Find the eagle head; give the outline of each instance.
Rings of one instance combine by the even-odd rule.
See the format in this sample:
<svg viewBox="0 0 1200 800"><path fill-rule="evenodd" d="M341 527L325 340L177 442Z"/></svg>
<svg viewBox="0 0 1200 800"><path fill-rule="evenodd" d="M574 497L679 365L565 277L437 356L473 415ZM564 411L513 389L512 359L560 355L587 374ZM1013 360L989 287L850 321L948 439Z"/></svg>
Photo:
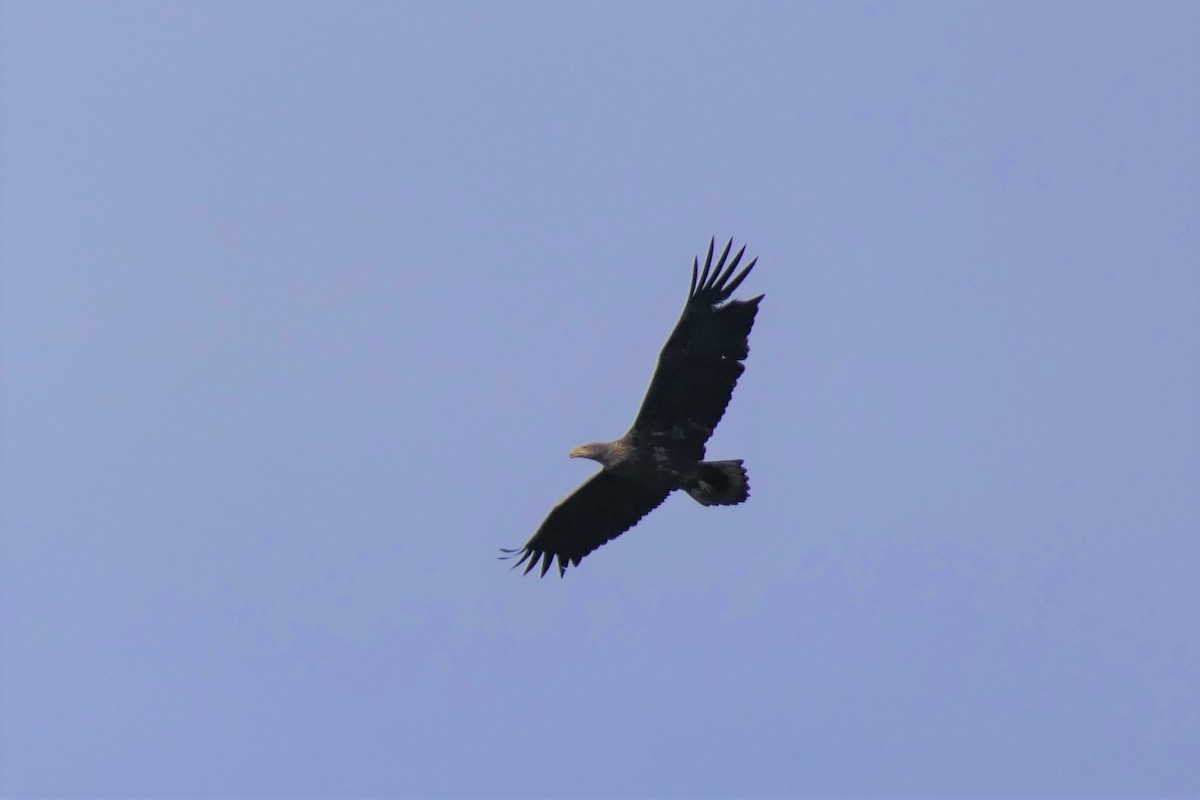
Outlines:
<svg viewBox="0 0 1200 800"><path fill-rule="evenodd" d="M584 444L574 448L569 453L569 458L585 458L600 461L602 457L603 449L602 443L592 443Z"/></svg>

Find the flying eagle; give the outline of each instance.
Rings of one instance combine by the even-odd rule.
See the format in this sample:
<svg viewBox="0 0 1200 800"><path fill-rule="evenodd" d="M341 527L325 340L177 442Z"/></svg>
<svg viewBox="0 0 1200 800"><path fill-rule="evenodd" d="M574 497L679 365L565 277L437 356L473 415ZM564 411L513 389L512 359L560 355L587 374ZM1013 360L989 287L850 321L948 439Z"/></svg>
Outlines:
<svg viewBox="0 0 1200 800"><path fill-rule="evenodd" d="M604 468L555 506L523 549L502 549L503 558L520 557L513 567L527 561L526 575L540 562L542 577L555 559L561 574L591 552L631 528L675 490L682 489L704 506L742 504L749 496L749 486L742 460L704 461L705 445L724 413L749 353L748 338L763 294L744 301L728 299L750 273L757 258L730 280L744 253L744 245L726 265L732 243L730 239L711 272L714 240L710 242L702 272L694 258L690 290L682 315L663 348L646 396L630 430L617 441L587 443L572 450L568 456L596 460Z"/></svg>

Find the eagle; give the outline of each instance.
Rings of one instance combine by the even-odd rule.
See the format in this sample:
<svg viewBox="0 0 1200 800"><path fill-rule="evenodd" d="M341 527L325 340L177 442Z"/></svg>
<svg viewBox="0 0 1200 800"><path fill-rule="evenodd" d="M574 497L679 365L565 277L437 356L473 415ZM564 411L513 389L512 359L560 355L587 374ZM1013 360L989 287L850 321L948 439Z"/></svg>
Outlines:
<svg viewBox="0 0 1200 800"><path fill-rule="evenodd" d="M727 261L732 243L730 238L713 269L714 240L710 240L702 271L697 258L693 260L691 283L683 312L660 353L657 366L637 416L628 432L616 441L587 443L570 451L569 457L596 460L603 468L555 506L523 548L501 549L501 559L517 558L514 568L526 562L525 575L539 564L542 577L556 560L561 575L594 550L625 532L664 501L671 492L681 489L704 506L741 504L749 497L749 485L742 459L705 461L706 443L726 410L749 353L748 338L763 294L746 300L729 300L757 263L756 258L735 275L746 246Z"/></svg>

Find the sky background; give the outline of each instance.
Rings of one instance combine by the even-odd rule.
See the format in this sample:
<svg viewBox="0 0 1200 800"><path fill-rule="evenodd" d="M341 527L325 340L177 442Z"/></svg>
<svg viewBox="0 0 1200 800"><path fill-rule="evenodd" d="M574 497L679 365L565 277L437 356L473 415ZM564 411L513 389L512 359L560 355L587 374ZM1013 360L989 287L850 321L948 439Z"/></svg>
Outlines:
<svg viewBox="0 0 1200 800"><path fill-rule="evenodd" d="M0 792L19 796L1174 795L1200 793L1200 150L1200 3L84 3L4 2L0 20ZM524 577L494 559L498 548L523 545L552 505L595 470L566 451L627 429L688 288L691 260L714 236L744 243L760 263L738 296L765 293L746 373L708 452L747 460L754 496L738 508L706 509L679 495L561 579Z"/></svg>

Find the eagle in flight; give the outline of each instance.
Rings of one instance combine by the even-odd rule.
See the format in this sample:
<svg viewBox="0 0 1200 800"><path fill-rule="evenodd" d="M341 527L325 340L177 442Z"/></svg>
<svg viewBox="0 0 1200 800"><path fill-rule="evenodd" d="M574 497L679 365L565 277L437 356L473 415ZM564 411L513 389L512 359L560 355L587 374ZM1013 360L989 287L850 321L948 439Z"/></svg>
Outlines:
<svg viewBox="0 0 1200 800"><path fill-rule="evenodd" d="M744 254L744 246L727 262L733 240L729 240L713 269L714 241L710 241L703 270L694 259L690 289L682 315L660 353L657 366L640 409L629 431L616 441L582 444L568 455L598 461L603 468L554 507L524 548L501 550L503 558L517 558L514 567L526 562L525 575L539 564L542 577L556 560L561 575L591 552L626 531L663 502L671 492L681 488L703 506L742 504L749 496L749 486L742 460L705 461L705 446L726 409L749 352L748 339L763 294L743 301L729 299L755 266L756 258L734 276Z"/></svg>

